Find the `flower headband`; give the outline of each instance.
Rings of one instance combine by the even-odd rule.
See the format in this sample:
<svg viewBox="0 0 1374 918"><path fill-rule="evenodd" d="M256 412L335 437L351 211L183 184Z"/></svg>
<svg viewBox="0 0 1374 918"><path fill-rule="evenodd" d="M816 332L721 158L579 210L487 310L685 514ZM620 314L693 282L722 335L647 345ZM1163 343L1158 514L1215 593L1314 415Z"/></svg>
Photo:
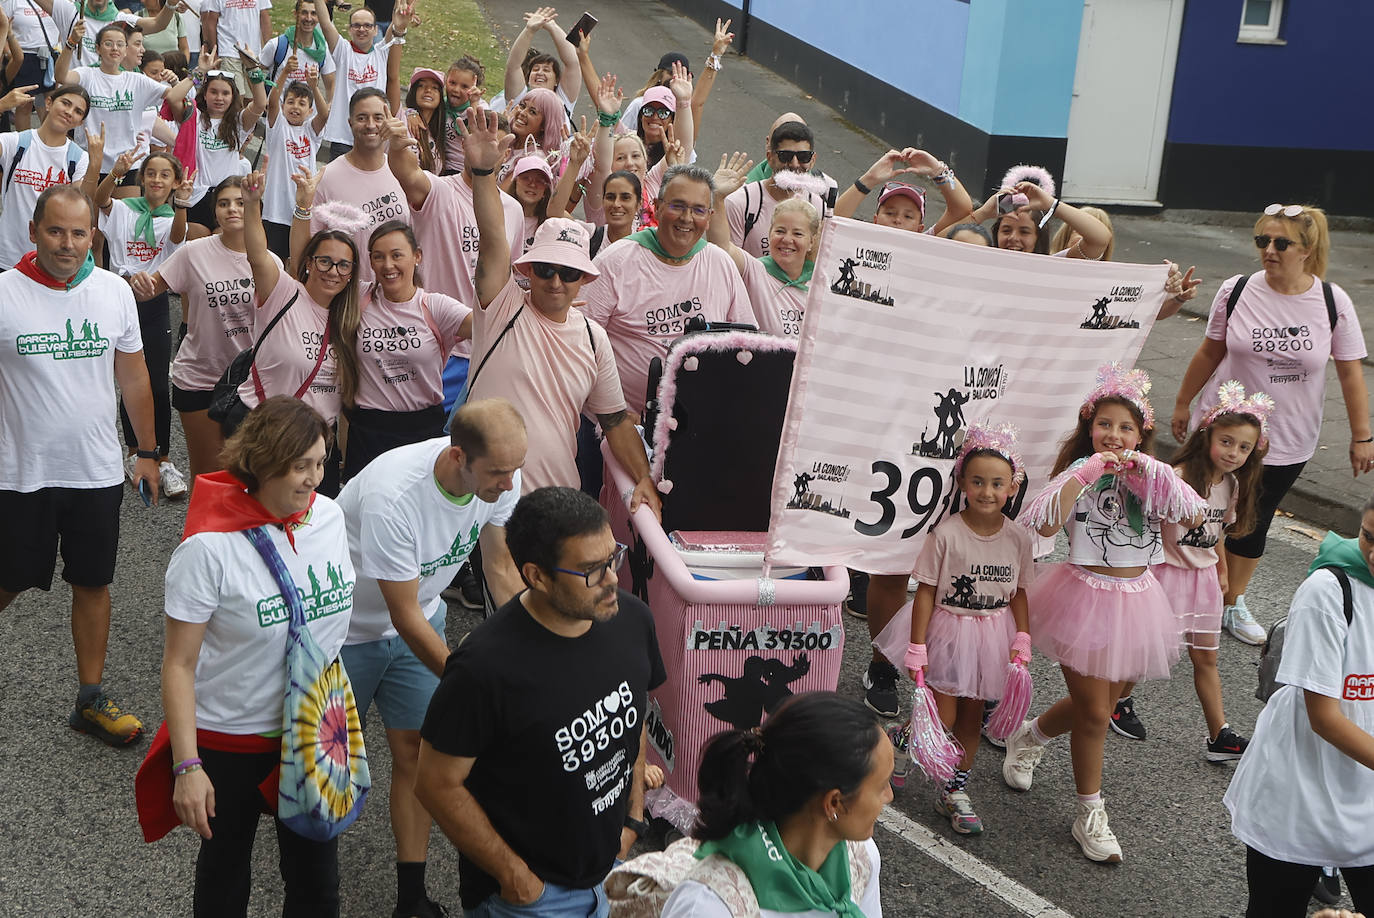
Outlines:
<svg viewBox="0 0 1374 918"><path fill-rule="evenodd" d="M995 425L973 422L968 427L959 453L953 467L953 475L957 482L961 474L965 462L971 453L980 450L988 450L1006 460L1013 470L1012 483L1018 485L1025 480L1024 464L1015 446L1018 430L1014 425L1004 423Z"/></svg>
<svg viewBox="0 0 1374 918"><path fill-rule="evenodd" d="M1256 392L1247 397L1243 384L1235 380L1228 380L1219 387L1217 404L1203 417L1200 428L1210 427L1221 414L1232 414L1251 415L1259 421L1260 434L1257 446L1262 449L1267 445L1268 437L1267 421L1276 406L1274 399L1266 393Z"/></svg>
<svg viewBox="0 0 1374 918"><path fill-rule="evenodd" d="M1127 369L1117 362L1104 365L1098 369L1094 387L1083 403L1079 413L1081 418L1086 420L1091 418L1098 402L1104 397L1113 396L1124 399L1135 407L1142 415L1144 431L1154 428L1154 413L1147 396L1151 388L1151 380L1143 369Z"/></svg>

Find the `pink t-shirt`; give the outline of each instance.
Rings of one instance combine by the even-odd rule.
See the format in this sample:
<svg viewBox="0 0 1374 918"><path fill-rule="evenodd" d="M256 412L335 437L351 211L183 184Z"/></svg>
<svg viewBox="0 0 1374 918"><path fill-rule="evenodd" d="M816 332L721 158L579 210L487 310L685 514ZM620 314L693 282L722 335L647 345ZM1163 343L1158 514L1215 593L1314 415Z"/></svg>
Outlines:
<svg viewBox="0 0 1374 918"><path fill-rule="evenodd" d="M177 249L157 271L169 289L180 294L187 331L172 366L172 382L181 389L192 391L210 391L236 356L251 344L255 309L255 291L253 277L246 253L235 252L225 246L220 236L215 235L188 243ZM280 260L272 254L273 262L282 270Z"/></svg>
<svg viewBox="0 0 1374 918"><path fill-rule="evenodd" d="M646 397L650 359L665 355L669 344L682 334L687 319L700 314L708 321L754 322L754 311L734 261L719 247L709 244L683 266L667 265L631 237L603 248L595 261L601 275L581 288L587 302L583 311L606 329L614 348L626 403L636 418L641 414Z"/></svg>
<svg viewBox="0 0 1374 918"><path fill-rule="evenodd" d="M401 186L384 161L380 169L369 171L361 170L352 165L345 156L329 162L317 186L312 207L318 211L318 207L331 201L344 201L360 208L367 224L353 236L358 248L359 268L356 272L360 283L370 283L374 278L368 255L368 241L373 229L391 219L411 223L410 209ZM329 228L317 212L311 216L311 234Z"/></svg>
<svg viewBox="0 0 1374 918"><path fill-rule="evenodd" d="M768 254L768 236L771 228L774 210L779 202L766 190L765 180L747 184L728 195L725 200L726 212L732 242L756 258ZM824 198L808 192L803 195L822 215L826 212ZM755 215L756 219L750 226L749 231L745 232L747 215Z"/></svg>
<svg viewBox="0 0 1374 918"><path fill-rule="evenodd" d="M427 289L446 294L464 303L477 303L474 278L479 242L471 188L460 175L429 176L430 191L422 207L413 211L412 220L418 243L424 254L423 273ZM521 251L524 216L520 204L503 192L502 197L509 250L513 253ZM454 356L467 357L471 354L471 342L461 340L453 351Z"/></svg>
<svg viewBox="0 0 1374 918"><path fill-rule="evenodd" d="M512 278L485 310L475 310L472 373L476 372L488 350L493 352L473 384L470 398L502 397L512 401L525 420L528 438L527 460L522 472L524 492L550 485L578 487L580 478L576 465L576 436L581 414L611 414L624 409L613 351L605 330L572 307L563 323L553 322L538 311ZM491 350L499 335L519 309L519 319Z"/></svg>
<svg viewBox="0 0 1374 918"><path fill-rule="evenodd" d="M1029 586L1034 577L1033 556L1034 538L1028 529L1006 519L997 533L985 537L972 531L959 513L940 523L924 544L912 574L918 581L936 587L936 605L956 615L992 615L1007 607L1017 591Z"/></svg>
<svg viewBox="0 0 1374 918"><path fill-rule="evenodd" d="M1219 562L1215 547L1223 536L1223 528L1236 518L1237 496L1237 480L1233 474L1225 474L1221 482L1212 486L1207 498L1207 507L1204 524L1189 530L1179 523L1166 521L1163 525L1164 555L1165 563L1187 569L1200 569L1214 566Z"/></svg>
<svg viewBox="0 0 1374 918"><path fill-rule="evenodd" d="M1307 461L1315 453L1322 421L1327 357L1339 360L1362 360L1367 353L1359 321L1349 297L1341 287L1332 284L1338 320L1332 332L1320 282L1316 279L1305 293L1291 295L1278 294L1267 283L1263 270L1251 275L1228 322L1226 304L1238 275L1222 283L1211 308L1205 337L1226 343L1226 353L1212 378L1206 383L1192 418L1193 427L1216 402L1219 383L1232 379L1242 382L1247 392L1264 391L1273 397L1277 406L1269 420L1270 447L1264 461L1266 465L1283 466Z"/></svg>
<svg viewBox="0 0 1374 918"><path fill-rule="evenodd" d="M314 302L301 283L282 271L277 284L254 314L254 339L257 343L262 332L293 295L299 292L298 298L266 338L258 343L254 364L266 395L294 395L313 371L327 327L329 310ZM342 400L337 381L336 344L331 342L319 370L300 399L316 409L329 423L335 421L341 412ZM240 397L250 409L259 403L251 374L238 389Z"/></svg>
<svg viewBox="0 0 1374 918"><path fill-rule="evenodd" d="M760 258L748 258L745 264L743 282L752 305L759 329L765 333L777 336L797 338L804 313L808 294L806 290L794 285L787 285L771 276Z"/></svg>
<svg viewBox="0 0 1374 918"><path fill-rule="evenodd" d="M421 289L406 303L392 303L376 287L360 292L362 311L357 344L359 371L358 407L390 411L415 411L440 404L443 400L442 370L460 326L471 310L454 298L441 293L428 293ZM422 298L429 315L421 308Z"/></svg>

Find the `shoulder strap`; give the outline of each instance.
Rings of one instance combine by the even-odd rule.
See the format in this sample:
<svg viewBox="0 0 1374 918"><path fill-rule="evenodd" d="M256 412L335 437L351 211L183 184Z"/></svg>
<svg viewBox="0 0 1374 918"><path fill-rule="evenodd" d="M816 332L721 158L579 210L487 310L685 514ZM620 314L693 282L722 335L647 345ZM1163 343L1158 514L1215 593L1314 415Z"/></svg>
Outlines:
<svg viewBox="0 0 1374 918"><path fill-rule="evenodd" d="M9 165L5 178L4 191L8 191L13 179L14 171L22 160L32 142L33 134L33 129L27 129L18 133L16 150Z"/></svg>
<svg viewBox="0 0 1374 918"><path fill-rule="evenodd" d="M267 566L280 590L284 602L290 614L289 625L289 633L293 634L305 627L306 617L300 593L294 583L294 579L264 526L242 530L243 534L253 545ZM292 644L288 639L288 648Z"/></svg>
<svg viewBox="0 0 1374 918"><path fill-rule="evenodd" d="M1226 316L1228 321L1235 309L1242 292L1248 280L1248 276L1243 274L1237 279L1229 296L1226 306Z"/></svg>
<svg viewBox="0 0 1374 918"><path fill-rule="evenodd" d="M259 347L271 331L297 300L300 294L298 289L283 307L272 319L254 344L255 349Z"/></svg>
<svg viewBox="0 0 1374 918"><path fill-rule="evenodd" d="M513 326L523 311L524 305L523 303L507 323L479 363L476 369L469 377L466 384L466 391L471 391L479 374L503 339Z"/></svg>
<svg viewBox="0 0 1374 918"><path fill-rule="evenodd" d="M597 254L604 241L606 233L606 228L604 224L596 228L593 233L589 242L589 257L594 258Z"/></svg>
<svg viewBox="0 0 1374 918"><path fill-rule="evenodd" d="M445 346L445 341L434 319L431 311L426 301L428 293L423 293L419 298L419 304L425 323L439 346L446 360L450 348Z"/></svg>
<svg viewBox="0 0 1374 918"><path fill-rule="evenodd" d="M1326 565L1322 569L1330 571L1335 576L1342 590L1343 610L1348 627L1353 624L1353 602L1352 589L1349 576L1343 568L1335 565Z"/></svg>
<svg viewBox="0 0 1374 918"><path fill-rule="evenodd" d="M763 207L763 194L767 193L761 183L751 183L744 186L745 209L745 218L743 238L741 241L748 238L759 218ZM751 212L749 206L749 189L752 184L759 184L760 190L760 197L758 210Z"/></svg>
<svg viewBox="0 0 1374 918"><path fill-rule="evenodd" d="M74 176L80 157L84 152L74 141L69 140L67 146L67 176L69 184L74 180Z"/></svg>
<svg viewBox="0 0 1374 918"><path fill-rule="evenodd" d="M1334 332L1338 318L1332 285L1328 282L1322 280L1322 286L1325 303L1328 316L1330 329Z"/></svg>
<svg viewBox="0 0 1374 918"><path fill-rule="evenodd" d="M594 337L591 331L589 319L584 314L583 318L586 325L586 330L593 355L594 357L597 353L597 348Z"/></svg>
<svg viewBox="0 0 1374 918"><path fill-rule="evenodd" d="M283 33L277 36L274 51L272 78L275 80L283 63L287 56L289 42L285 41L285 34Z"/></svg>

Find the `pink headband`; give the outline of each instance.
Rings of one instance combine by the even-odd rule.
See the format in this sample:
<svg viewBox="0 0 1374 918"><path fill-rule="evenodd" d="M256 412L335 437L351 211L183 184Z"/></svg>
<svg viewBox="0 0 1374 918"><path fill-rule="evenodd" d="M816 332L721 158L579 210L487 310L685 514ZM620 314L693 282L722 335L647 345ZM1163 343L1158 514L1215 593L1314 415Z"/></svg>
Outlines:
<svg viewBox="0 0 1374 918"><path fill-rule="evenodd" d="M1091 419L1097 404L1104 397L1113 396L1124 399L1135 407L1142 414L1144 430L1151 430L1154 426L1154 412L1147 398L1152 384L1145 370L1125 368L1117 362L1103 366L1098 369L1094 388L1085 400L1080 410L1080 418Z"/></svg>
<svg viewBox="0 0 1374 918"><path fill-rule="evenodd" d="M1025 480L1024 464L1015 447L1018 430L1014 425L1003 423L995 425L978 422L972 422L967 428L961 448L953 467L953 475L956 482L961 474L965 461L972 452L979 450L988 450L1006 460L1013 470L1012 483L1018 485Z"/></svg>
<svg viewBox="0 0 1374 918"><path fill-rule="evenodd" d="M1210 427L1221 414L1234 414L1251 415L1259 421L1260 434L1257 446L1262 449L1267 446L1268 438L1267 424L1268 418L1276 406L1274 399L1266 393L1256 392L1247 397L1243 384L1235 380L1228 380L1219 387L1217 404L1203 417L1200 428Z"/></svg>

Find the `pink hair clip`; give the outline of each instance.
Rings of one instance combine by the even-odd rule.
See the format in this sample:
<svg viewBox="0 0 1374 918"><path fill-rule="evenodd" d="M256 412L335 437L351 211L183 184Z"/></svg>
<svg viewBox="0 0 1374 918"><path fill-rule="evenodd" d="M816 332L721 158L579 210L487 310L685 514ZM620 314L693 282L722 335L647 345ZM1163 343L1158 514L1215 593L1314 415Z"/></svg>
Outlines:
<svg viewBox="0 0 1374 918"><path fill-rule="evenodd" d="M1025 480L1024 464L1015 446L1018 430L1013 424L1005 423L995 425L978 422L973 422L967 428L961 448L953 467L953 476L957 481L968 456L976 450L990 450L1005 459L1013 469L1013 483L1018 485Z"/></svg>
<svg viewBox="0 0 1374 918"><path fill-rule="evenodd" d="M1268 437L1267 421L1276 406L1274 399L1264 392L1255 392L1247 397L1243 384L1235 380L1228 380L1220 385L1218 392L1218 403L1203 417L1200 427L1207 428L1222 414L1236 414L1253 416L1259 422L1260 432L1258 448L1267 447Z"/></svg>
<svg viewBox="0 0 1374 918"><path fill-rule="evenodd" d="M1122 398L1134 405L1143 417L1143 428L1148 431L1154 427L1154 412L1147 397L1151 387L1151 382L1147 373L1140 368L1128 369L1116 362L1101 366L1097 371L1095 385L1080 409L1080 417L1084 419L1091 418L1098 402L1104 397L1111 396Z"/></svg>

